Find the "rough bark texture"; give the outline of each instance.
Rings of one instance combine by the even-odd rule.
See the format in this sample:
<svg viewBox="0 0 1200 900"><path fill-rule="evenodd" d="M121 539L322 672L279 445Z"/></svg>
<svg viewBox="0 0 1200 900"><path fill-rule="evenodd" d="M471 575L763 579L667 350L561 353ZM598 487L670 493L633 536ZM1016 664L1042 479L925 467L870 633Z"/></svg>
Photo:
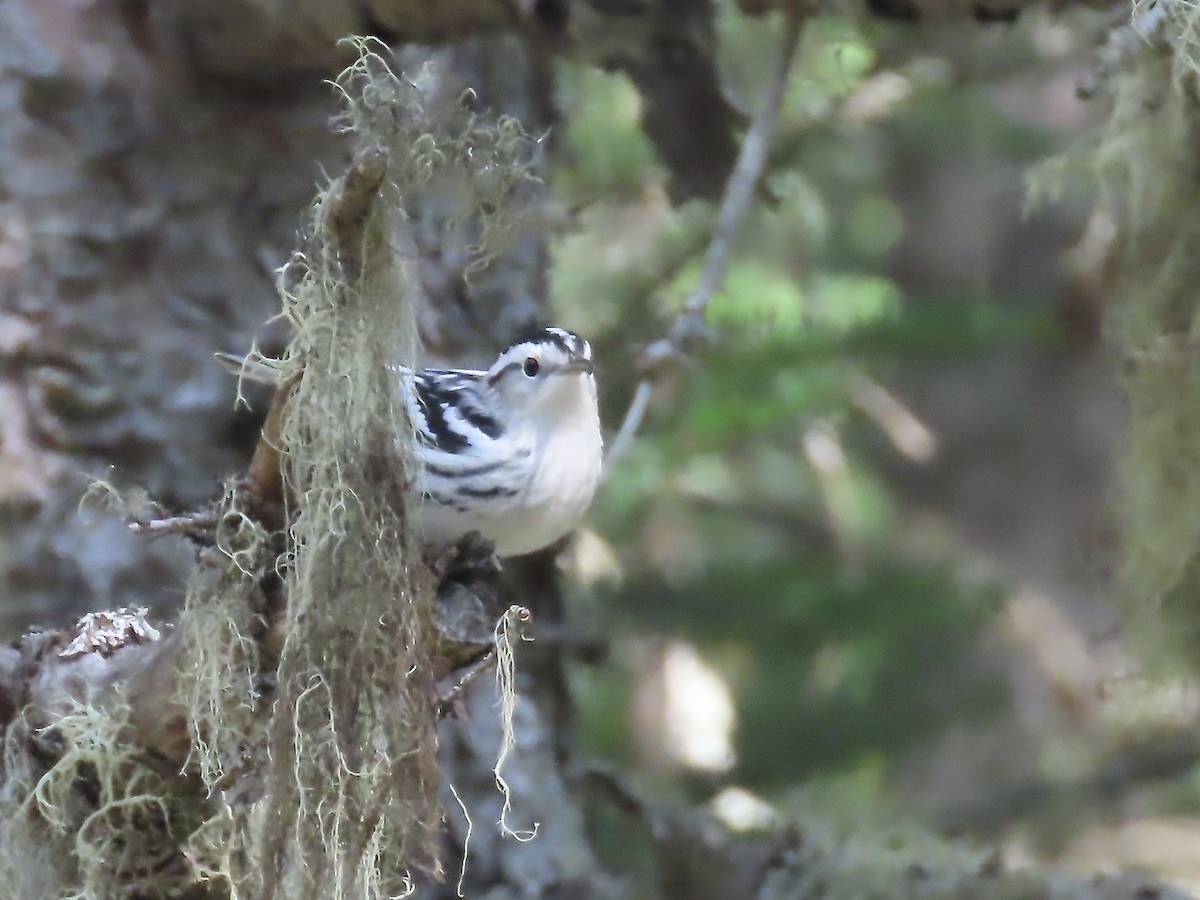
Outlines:
<svg viewBox="0 0 1200 900"><path fill-rule="evenodd" d="M0 391L6 410L0 455L5 471L0 578L6 629L10 634L30 621L109 606L123 597L157 606L178 603L188 560L175 544L137 539L114 517L76 514L85 472L141 485L162 503L187 507L215 493L220 479L242 467L257 423L232 407L229 380L213 363L212 352L247 346L254 330L278 308L271 269L284 262L321 165L335 163L338 147L326 124L333 107L328 89L301 81L288 94L233 89L187 67L136 3L6 3L0 13L0 54L7 64L0 85L4 257Z"/></svg>

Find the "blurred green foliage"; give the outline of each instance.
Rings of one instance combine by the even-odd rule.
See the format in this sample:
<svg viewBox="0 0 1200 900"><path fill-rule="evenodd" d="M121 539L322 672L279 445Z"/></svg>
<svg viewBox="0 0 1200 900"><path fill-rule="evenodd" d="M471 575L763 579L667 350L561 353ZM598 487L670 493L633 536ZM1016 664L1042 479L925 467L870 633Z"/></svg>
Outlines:
<svg viewBox="0 0 1200 900"><path fill-rule="evenodd" d="M897 454L880 423L855 399L863 383L885 378L892 361L980 354L1052 340L1055 332L1043 314L1020 314L979 296L940 304L906 296L889 275L889 255L906 229L892 166L898 154L950 151L948 142L961 141L967 105L989 102L980 90L916 85L897 112L877 124L849 120L840 111L878 72L875 36L845 18L819 17L808 28L782 117L770 174L743 227L725 287L712 301L707 319L720 336L718 348L661 386L647 426L596 502L592 519L622 562L620 585L589 589L614 652L605 665L575 667L581 749L625 765L637 764L635 712L640 663L660 635L690 641L727 682L736 706L736 764L708 785L741 784L776 796L808 780L846 777L855 791L882 789L881 767L951 722L987 717L1000 708L1003 693L979 658L980 633L997 606L998 591L967 577L948 554L916 552L902 512L879 471L880 453ZM568 163L555 173L554 189L576 213L575 228L555 241L551 288L558 315L598 344L606 425L615 431L635 386L637 349L662 334L696 282L714 212L712 203L669 204L660 186L665 174L638 126L638 94L623 77L565 67L558 72ZM777 22L744 17L730 1L719 3L719 59L729 95L750 115L769 75ZM1046 138L996 114L981 139L1016 159L1026 159Z"/></svg>

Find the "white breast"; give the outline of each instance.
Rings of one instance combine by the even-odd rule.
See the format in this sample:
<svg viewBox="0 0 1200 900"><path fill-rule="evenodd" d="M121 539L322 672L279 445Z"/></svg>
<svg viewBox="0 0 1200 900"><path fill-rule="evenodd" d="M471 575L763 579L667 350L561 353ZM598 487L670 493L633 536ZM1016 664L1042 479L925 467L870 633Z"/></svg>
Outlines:
<svg viewBox="0 0 1200 900"><path fill-rule="evenodd" d="M534 473L523 505L503 538L496 541L498 555L516 555L549 545L577 527L590 505L600 479L602 456L602 441L598 420L582 418L568 427L560 427L553 434L544 436L534 454ZM526 548L501 552L501 543Z"/></svg>
<svg viewBox="0 0 1200 900"><path fill-rule="evenodd" d="M511 463L506 469L506 482L522 489L514 496L471 505L468 511L426 501L422 510L422 521L427 541L451 541L474 529L493 542L500 557L522 555L547 547L577 527L589 507L600 479L602 456L602 440L592 383L581 383L581 389L592 391L589 403L570 403L571 416L540 416L503 437L505 442L512 441Z"/></svg>

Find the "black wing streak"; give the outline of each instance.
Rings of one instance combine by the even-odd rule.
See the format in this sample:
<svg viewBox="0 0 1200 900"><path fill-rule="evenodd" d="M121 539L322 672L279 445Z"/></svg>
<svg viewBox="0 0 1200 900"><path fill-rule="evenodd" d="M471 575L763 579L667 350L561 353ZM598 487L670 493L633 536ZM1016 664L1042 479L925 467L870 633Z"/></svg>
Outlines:
<svg viewBox="0 0 1200 900"><path fill-rule="evenodd" d="M478 499L510 498L520 494L519 489L502 485L494 485L486 488L474 488L467 486L455 487L456 496Z"/></svg>
<svg viewBox="0 0 1200 900"><path fill-rule="evenodd" d="M432 439L432 443L437 449L450 453L459 453L469 446L468 438L449 427L445 414L445 408L454 404L453 395L438 388L434 382L427 378L418 376L415 381L417 398L425 418L428 429L427 437Z"/></svg>
<svg viewBox="0 0 1200 900"><path fill-rule="evenodd" d="M423 499L433 502L441 506L451 507L458 512L463 513L467 512L469 508L468 506L456 501L441 494L425 491L423 494Z"/></svg>
<svg viewBox="0 0 1200 900"><path fill-rule="evenodd" d="M425 470L435 476L449 478L468 478L491 473L505 465L504 460L487 463L476 467L459 469L443 467L431 462L426 463Z"/></svg>
<svg viewBox="0 0 1200 900"><path fill-rule="evenodd" d="M476 428L486 436L493 439L499 438L504 432L502 425L493 417L465 398L455 406L456 411L465 419L467 423Z"/></svg>
<svg viewBox="0 0 1200 900"><path fill-rule="evenodd" d="M513 452L509 458L485 463L474 467L454 468L448 468L433 462L427 462L425 466L426 471L436 476L451 478L469 478L494 472L512 463L526 459L531 455L531 450L527 447L522 447Z"/></svg>

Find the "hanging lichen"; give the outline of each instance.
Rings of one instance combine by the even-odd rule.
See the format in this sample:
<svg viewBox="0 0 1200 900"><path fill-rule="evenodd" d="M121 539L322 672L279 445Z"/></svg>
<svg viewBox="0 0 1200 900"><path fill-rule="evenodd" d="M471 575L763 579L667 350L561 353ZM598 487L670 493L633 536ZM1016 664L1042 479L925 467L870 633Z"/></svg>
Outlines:
<svg viewBox="0 0 1200 900"><path fill-rule="evenodd" d="M404 895L422 878L441 875L436 848L443 818L438 800L433 592L413 519L414 437L402 403L403 365L416 361L416 317L422 298L413 231L455 227L475 236L467 271L501 250L510 226L510 191L531 179L526 168L537 147L510 118L490 123L471 110L472 95L448 95L432 67L407 80L395 74L376 43L358 41L359 59L336 80L346 108L337 124L356 148L351 167L317 195L303 245L279 278L284 313L294 332L280 369L281 387L252 468L203 519L213 531L190 583L181 622L155 649L157 666L130 684L116 667L102 690L85 678L70 682L69 707L27 725L19 718L7 728L0 805L0 874L21 873L24 896L107 898L136 890L162 895L197 889L215 897L383 898Z"/></svg>
<svg viewBox="0 0 1200 900"><path fill-rule="evenodd" d="M398 78L368 42L361 42L359 61L337 80L348 107L339 124L361 147L349 172L318 197L305 253L295 258L282 281L284 313L295 331L280 376L291 387L279 435L287 493L294 505L283 577L287 604L268 741L272 753L259 785L263 798L244 821L231 817L229 838L243 838L244 871L234 881L252 880L254 896L384 897L404 894L419 874L439 871L434 843L440 827L430 586L408 511L414 475L412 433L405 415L397 364L416 359L415 314L420 302L410 210L436 203L447 219L477 221L480 259L505 227L505 195L523 175L529 141L509 119L488 127L464 106L434 100L436 72L426 69L414 82Z"/></svg>

